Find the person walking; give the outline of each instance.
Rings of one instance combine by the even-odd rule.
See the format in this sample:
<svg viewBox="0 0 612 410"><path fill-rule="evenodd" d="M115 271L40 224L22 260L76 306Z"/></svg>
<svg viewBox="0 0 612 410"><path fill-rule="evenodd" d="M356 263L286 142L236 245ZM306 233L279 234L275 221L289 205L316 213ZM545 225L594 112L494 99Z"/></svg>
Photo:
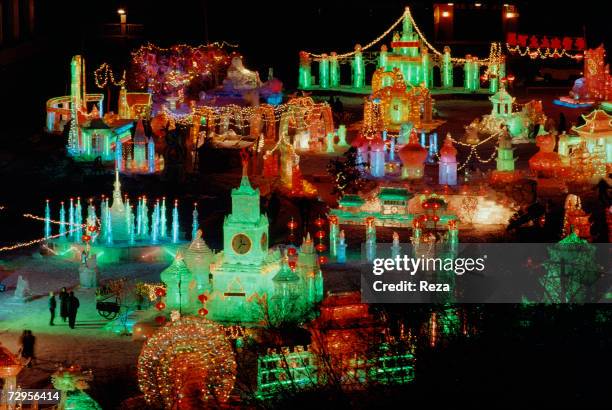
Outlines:
<svg viewBox="0 0 612 410"><path fill-rule="evenodd" d="M50 292L49 295L48 305L50 313L50 320L49 324L50 326L54 326L54 321L56 312L57 302L55 298L54 292Z"/></svg>
<svg viewBox="0 0 612 410"><path fill-rule="evenodd" d="M20 338L20 344L21 346L19 350L22 358L27 360L27 366L30 367L32 366L32 363L35 358L35 342L36 338L32 334L31 330L24 330Z"/></svg>
<svg viewBox="0 0 612 410"><path fill-rule="evenodd" d="M73 291L70 291L69 295L68 308L68 313L69 327L74 330L76 320L77 312L80 305L78 298L75 296Z"/></svg>
<svg viewBox="0 0 612 410"><path fill-rule="evenodd" d="M558 128L559 133L562 133L567 131L567 124L565 115L561 112L559 115L559 119Z"/></svg>
<svg viewBox="0 0 612 410"><path fill-rule="evenodd" d="M64 323L66 321L68 317L68 307L69 295L65 287L63 287L60 292L59 294L60 308L60 315Z"/></svg>

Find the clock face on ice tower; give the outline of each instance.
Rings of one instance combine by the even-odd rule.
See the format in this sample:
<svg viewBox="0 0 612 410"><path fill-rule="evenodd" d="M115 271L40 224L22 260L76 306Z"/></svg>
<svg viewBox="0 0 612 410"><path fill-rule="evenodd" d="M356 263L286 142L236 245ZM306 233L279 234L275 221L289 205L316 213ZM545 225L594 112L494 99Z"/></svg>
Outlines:
<svg viewBox="0 0 612 410"><path fill-rule="evenodd" d="M242 233L239 233L232 238L232 248L235 253L241 255L248 253L250 251L252 244L250 238L246 235Z"/></svg>
<svg viewBox="0 0 612 410"><path fill-rule="evenodd" d="M247 176L243 176L240 186L232 190L232 213L226 217L223 226L224 248L224 264L232 264L249 265L255 269L259 269L268 255L268 231L269 225L267 217L261 214L259 204L260 197L258 190L252 188Z"/></svg>

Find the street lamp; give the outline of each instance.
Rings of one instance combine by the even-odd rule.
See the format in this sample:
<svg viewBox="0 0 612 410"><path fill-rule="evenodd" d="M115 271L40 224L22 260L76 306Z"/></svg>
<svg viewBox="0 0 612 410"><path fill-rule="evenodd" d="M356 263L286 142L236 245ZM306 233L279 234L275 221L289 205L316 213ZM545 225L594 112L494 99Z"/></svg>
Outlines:
<svg viewBox="0 0 612 410"><path fill-rule="evenodd" d="M126 10L123 8L118 8L117 12L120 18L121 35L124 36L126 35L127 15Z"/></svg>

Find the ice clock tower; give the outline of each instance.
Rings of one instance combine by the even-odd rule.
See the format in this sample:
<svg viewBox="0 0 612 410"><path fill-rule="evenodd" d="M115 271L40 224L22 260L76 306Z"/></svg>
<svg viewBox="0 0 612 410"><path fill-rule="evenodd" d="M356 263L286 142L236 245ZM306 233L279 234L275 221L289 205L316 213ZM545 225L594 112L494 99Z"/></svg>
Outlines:
<svg viewBox="0 0 612 410"><path fill-rule="evenodd" d="M239 187L233 189L231 193L232 199L232 213L225 218L223 226L224 248L224 265L248 265L260 267L268 254L268 238L269 224L267 216L260 213L260 194L259 189L252 189L247 173L247 162L243 158L243 173L241 182Z"/></svg>

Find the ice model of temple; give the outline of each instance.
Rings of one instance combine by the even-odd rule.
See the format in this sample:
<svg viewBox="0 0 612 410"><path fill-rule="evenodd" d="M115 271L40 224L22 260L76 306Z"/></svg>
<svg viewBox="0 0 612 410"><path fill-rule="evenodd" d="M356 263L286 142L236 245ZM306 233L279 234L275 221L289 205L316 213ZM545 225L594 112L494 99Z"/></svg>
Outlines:
<svg viewBox="0 0 612 410"><path fill-rule="evenodd" d="M504 197L489 190L468 195L460 192L450 192L444 195L426 194L413 194L404 187L390 186L381 186L363 195L345 195L338 201L338 208L332 209L330 213L335 219L338 225L367 225L368 220L378 226L411 228L424 213L430 212L431 208L424 208L424 204L434 197L439 198L439 204L436 208L436 215L440 218L436 221L437 228L442 229L452 226L460 227L467 224L506 224L508 220L514 211L510 206L504 204ZM427 224L422 225L433 224L430 220ZM330 238L334 236L330 231Z"/></svg>
<svg viewBox="0 0 612 410"><path fill-rule="evenodd" d="M118 169L116 169L112 197L91 198L83 205L79 196L76 200L71 198L67 204L61 202L59 212L59 221L52 220L50 203L46 202L44 234L46 238L56 238L51 241L58 254L72 256L80 253L83 248L90 247L93 253L98 252L98 262L122 260L166 260L168 255L173 254L182 243L178 212L178 202L174 201L173 211L167 210L165 197L154 201L151 208L146 197L139 197L136 203L132 204L127 196L123 197ZM51 229L52 222L60 227L57 236ZM162 248L168 248L166 253Z"/></svg>
<svg viewBox="0 0 612 410"><path fill-rule="evenodd" d="M260 191L252 187L246 172L246 160L240 185L232 190L232 212L226 216L223 226L223 250L215 255L211 254L201 237L197 236L185 253L186 264L182 262L183 256L168 269L185 278L180 285L173 279L176 275L162 273L162 279L167 287L168 300L176 300L175 293L190 294L189 300L184 300L188 310L197 311L199 294L204 296L208 319L223 322L265 325L270 323L307 318L314 305L321 301L323 296L323 279L313 241L308 235L292 257L282 254L280 249L269 247L269 224L267 216L260 212ZM185 273L188 268L195 277ZM192 282L191 289L184 281Z"/></svg>
<svg viewBox="0 0 612 410"><path fill-rule="evenodd" d="M480 132L488 134L497 134L503 125L507 128L511 137L517 141L522 140L526 141L530 136L531 131L538 123L543 128L546 118L542 108L542 102L534 100L528 102L524 104L519 104L522 108L515 112L513 107L516 103L516 98L510 95L503 84L494 95L488 97L492 105L492 110L490 114L484 115L479 125Z"/></svg>
<svg viewBox="0 0 612 410"><path fill-rule="evenodd" d="M486 67L485 73L489 83L489 92L493 93L497 91L501 78L505 77L505 60L498 43L492 43L488 59L482 59L468 54L465 58L451 57L450 47L444 47L442 52L431 45L417 26L410 10L407 6L404 13L382 34L374 41L362 47L359 43L355 45L353 51L342 53L333 52L320 54L301 51L299 55L299 71L298 88L305 90L320 89L342 90L356 93L367 94L369 89L366 84L366 65L375 62L379 71L386 72L399 71L408 86L421 86L431 89L436 86L434 82L433 69L436 65L440 67L441 81L437 87L449 92L481 92L480 75L481 68ZM454 88L453 73L453 65L462 65L464 72L464 83L462 88ZM391 43L391 51L384 43L378 52L371 52L372 48L401 24L401 32L394 32ZM342 82L340 65L345 62L350 62L351 70L350 84ZM318 82L312 65L313 61L318 63ZM371 55L366 59L365 50ZM370 58L373 53L376 58Z"/></svg>

